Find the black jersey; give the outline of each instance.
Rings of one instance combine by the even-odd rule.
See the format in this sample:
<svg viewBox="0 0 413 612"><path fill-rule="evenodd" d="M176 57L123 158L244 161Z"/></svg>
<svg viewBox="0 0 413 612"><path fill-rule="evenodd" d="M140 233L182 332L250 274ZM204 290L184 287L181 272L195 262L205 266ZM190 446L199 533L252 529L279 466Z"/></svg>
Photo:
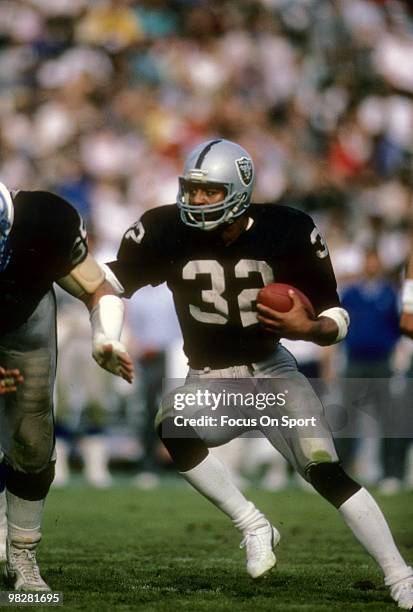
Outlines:
<svg viewBox="0 0 413 612"><path fill-rule="evenodd" d="M0 333L11 331L23 324L33 312L44 295L51 289L53 282L65 276L87 256L86 233L81 218L74 208L61 198L48 192L38 191L18 191L12 193L14 208L14 220L3 257L8 263L0 273Z"/></svg>
<svg viewBox="0 0 413 612"><path fill-rule="evenodd" d="M334 274L325 242L310 217L301 211L286 206L267 204L253 204L247 211L253 224L230 245L223 244L219 231L208 232L188 227L181 221L178 208L174 205L160 207L147 211L138 222L125 233L115 262L109 264L124 287L127 297L145 284L157 285L165 280L172 292L184 339L184 349L191 366L197 368L207 366L216 368L255 362L265 358L273 351L277 338L258 323L256 316L256 297L260 288L272 282L288 283L303 291L310 299L317 313L327 308L339 305Z"/></svg>

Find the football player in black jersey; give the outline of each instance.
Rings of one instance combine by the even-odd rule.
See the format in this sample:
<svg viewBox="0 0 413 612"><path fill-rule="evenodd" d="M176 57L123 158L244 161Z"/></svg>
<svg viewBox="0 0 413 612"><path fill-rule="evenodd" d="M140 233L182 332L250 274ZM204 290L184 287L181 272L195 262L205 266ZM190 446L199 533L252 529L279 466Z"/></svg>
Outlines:
<svg viewBox="0 0 413 612"><path fill-rule="evenodd" d="M41 521L44 501L54 476L54 462L53 387L56 363L56 339L55 298L52 286L54 281L84 302L91 313L93 356L101 366L131 382L133 377L133 366L130 358L119 339L123 322L123 304L110 283L106 280L104 271L88 252L85 228L76 210L58 196L42 191L10 191L0 182L0 379L2 390L0 417L0 438L3 461L1 467L7 492L1 494L1 504L7 505L8 534L5 573L10 586L18 590L50 590L40 574L36 559L36 548L41 538Z"/></svg>
<svg viewBox="0 0 413 612"><path fill-rule="evenodd" d="M274 548L280 538L279 532L234 485L224 467L208 450L246 431L259 429L321 495L334 505L356 537L380 565L393 598L402 609L413 607L413 571L399 554L383 515L371 495L343 471L336 453L331 434L323 422L323 409L309 382L298 372L294 358L279 342L280 338L302 339L326 346L339 341L346 336L349 320L347 312L340 307L335 280L326 244L311 217L291 207L250 203L254 180L254 165L248 152L236 144L220 138L200 144L188 157L180 181L177 204L148 210L124 235L116 260L109 265L128 297L145 284L155 285L166 281L172 292L184 339L184 349L189 361L189 374L184 386L165 396L157 417L158 431L179 471L193 487L228 515L242 534L247 556L247 571L254 578L261 576L275 565ZM206 400L212 389L231 390L235 399L238 388L244 390L246 380L251 387L264 384L266 390L280 388L280 380L292 390L292 397L285 403L284 416L311 420L315 425L311 431L304 427L289 431L251 416L251 407L230 406L230 415L239 417L237 426L230 426L220 403L215 413ZM293 308L282 314L255 302L260 288L274 281L295 286L309 296L317 316L310 317L296 294L292 294ZM280 414L267 405L267 416Z"/></svg>

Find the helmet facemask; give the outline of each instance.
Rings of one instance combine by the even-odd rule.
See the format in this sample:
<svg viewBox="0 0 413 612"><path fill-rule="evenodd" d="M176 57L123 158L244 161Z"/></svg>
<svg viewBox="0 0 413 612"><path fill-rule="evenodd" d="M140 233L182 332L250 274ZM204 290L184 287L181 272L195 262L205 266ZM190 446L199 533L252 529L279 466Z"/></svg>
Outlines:
<svg viewBox="0 0 413 612"><path fill-rule="evenodd" d="M233 193L233 185L230 183L225 184L211 181L205 182L186 178L181 176L179 179L179 189L177 201L180 209L181 219L186 225L207 231L215 230L219 225L233 222L238 217L243 214L246 209L249 205L248 194ZM200 188L207 190L208 187L221 188L225 191L226 195L224 199L219 202L211 204L190 204L189 185L196 185Z"/></svg>

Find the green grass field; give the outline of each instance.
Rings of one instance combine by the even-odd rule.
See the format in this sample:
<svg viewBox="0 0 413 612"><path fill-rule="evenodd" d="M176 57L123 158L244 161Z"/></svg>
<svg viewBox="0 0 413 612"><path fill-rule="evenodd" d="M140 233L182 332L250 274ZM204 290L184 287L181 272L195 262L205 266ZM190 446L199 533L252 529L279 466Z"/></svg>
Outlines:
<svg viewBox="0 0 413 612"><path fill-rule="evenodd" d="M64 610L142 610L146 612L185 610L243 611L268 610L315 612L360 610L383 611L396 609L383 585L380 572L347 530L334 509L316 495L292 489L282 493L268 493L251 489L249 495L280 529L282 538L278 551L278 567L266 578L254 583L245 573L244 552L238 549L240 537L226 517L179 481L172 481L163 488L152 491L140 491L122 483L108 491L94 491L80 485L61 491L53 489L48 500L43 541L39 553L42 573L54 590L64 592ZM379 499L404 555L413 564L413 513L412 494Z"/></svg>

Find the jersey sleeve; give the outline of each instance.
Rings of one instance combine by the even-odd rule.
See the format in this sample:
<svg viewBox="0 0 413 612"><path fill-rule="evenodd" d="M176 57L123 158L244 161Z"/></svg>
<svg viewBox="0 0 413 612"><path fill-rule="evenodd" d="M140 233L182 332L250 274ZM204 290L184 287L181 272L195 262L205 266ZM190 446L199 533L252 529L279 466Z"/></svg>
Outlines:
<svg viewBox="0 0 413 612"><path fill-rule="evenodd" d="M166 277L165 272L165 265L162 254L162 249L157 245L151 221L151 211L148 211L133 225L128 229L124 235L117 255L117 259L107 264L112 270L119 281L125 289L124 297L130 297L135 291L144 286L150 284L154 286L158 285L165 281Z"/></svg>
<svg viewBox="0 0 413 612"><path fill-rule="evenodd" d="M337 284L326 242L323 236L311 218L307 214L302 214L292 228L288 241L290 254L291 268L291 274L289 274L289 283L303 291L312 303L317 315L329 308L339 306L340 302L337 292Z"/></svg>
<svg viewBox="0 0 413 612"><path fill-rule="evenodd" d="M37 216L33 221L41 228L38 233L41 237L40 243L45 259L53 261L54 269L53 276L57 279L68 274L71 270L84 260L88 254L87 235L83 220L75 208L62 198L50 192L36 191L38 192L29 192L31 202L37 202L35 208Z"/></svg>

